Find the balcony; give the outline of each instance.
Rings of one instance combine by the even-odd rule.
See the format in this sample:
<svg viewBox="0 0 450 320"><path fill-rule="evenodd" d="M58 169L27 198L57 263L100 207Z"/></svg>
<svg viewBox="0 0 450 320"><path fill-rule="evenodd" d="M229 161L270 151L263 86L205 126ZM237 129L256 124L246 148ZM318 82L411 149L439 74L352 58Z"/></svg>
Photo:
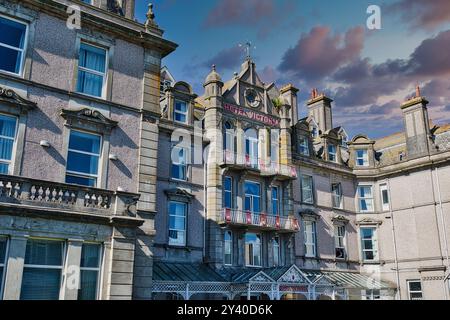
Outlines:
<svg viewBox="0 0 450 320"><path fill-rule="evenodd" d="M261 230L284 232L285 233L298 232L300 229L298 219L291 217L274 216L263 213L258 214L249 212L245 212L237 210L229 209L224 209L221 214L220 225L230 225L240 227L253 228L257 228Z"/></svg>
<svg viewBox="0 0 450 320"><path fill-rule="evenodd" d="M26 178L6 175L0 175L0 213L3 212L7 213L11 212L16 213L22 212L32 214L39 213L43 216L75 218L81 220L90 218L99 221L119 221L133 224L139 219L134 219L136 216L136 205L140 195L131 193L105 190L61 183Z"/></svg>
<svg viewBox="0 0 450 320"><path fill-rule="evenodd" d="M280 179L295 179L298 177L296 168L294 166L283 164L267 159L255 158L248 155L239 154L226 150L225 149L224 154L223 162L221 164L222 167L229 167L238 170L252 170L258 173L262 176L269 177L276 177Z"/></svg>

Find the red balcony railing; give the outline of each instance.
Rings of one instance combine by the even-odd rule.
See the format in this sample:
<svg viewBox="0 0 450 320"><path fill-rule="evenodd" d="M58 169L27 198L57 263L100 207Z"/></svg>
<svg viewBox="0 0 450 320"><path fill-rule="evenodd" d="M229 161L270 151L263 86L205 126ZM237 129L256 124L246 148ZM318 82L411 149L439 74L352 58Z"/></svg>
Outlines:
<svg viewBox="0 0 450 320"><path fill-rule="evenodd" d="M285 217L279 216L269 215L265 213L254 213L247 211L242 211L230 209L223 209L221 219L223 223L228 224L232 224L244 226L248 226L264 228L268 229L275 230L299 231L299 224L298 220L292 217Z"/></svg>

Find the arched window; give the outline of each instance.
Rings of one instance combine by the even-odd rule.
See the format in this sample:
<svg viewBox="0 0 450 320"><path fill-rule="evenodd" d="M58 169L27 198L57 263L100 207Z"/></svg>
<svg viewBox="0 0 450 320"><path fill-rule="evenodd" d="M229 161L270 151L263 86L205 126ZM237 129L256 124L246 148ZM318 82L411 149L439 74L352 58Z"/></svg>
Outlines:
<svg viewBox="0 0 450 320"><path fill-rule="evenodd" d="M254 168L258 168L258 135L256 130L252 128L250 128L245 131L245 156L246 164Z"/></svg>
<svg viewBox="0 0 450 320"><path fill-rule="evenodd" d="M223 147L225 151L233 153L235 152L235 134L233 126L228 122L226 122L224 128L224 132Z"/></svg>

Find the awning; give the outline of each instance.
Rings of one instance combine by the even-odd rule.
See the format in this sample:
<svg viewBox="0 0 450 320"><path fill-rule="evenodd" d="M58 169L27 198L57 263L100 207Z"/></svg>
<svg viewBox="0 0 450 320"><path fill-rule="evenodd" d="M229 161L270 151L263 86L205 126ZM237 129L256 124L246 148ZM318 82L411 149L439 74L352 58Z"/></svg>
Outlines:
<svg viewBox="0 0 450 320"><path fill-rule="evenodd" d="M226 282L226 280L219 274L216 271L204 264L173 263L155 262L153 268L153 281L191 282Z"/></svg>

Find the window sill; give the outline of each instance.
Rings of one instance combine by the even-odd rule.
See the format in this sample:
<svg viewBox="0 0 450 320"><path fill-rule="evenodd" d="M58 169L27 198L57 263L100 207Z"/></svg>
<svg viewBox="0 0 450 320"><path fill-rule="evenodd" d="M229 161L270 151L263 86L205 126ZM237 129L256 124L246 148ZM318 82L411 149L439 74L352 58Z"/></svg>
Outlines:
<svg viewBox="0 0 450 320"><path fill-rule="evenodd" d="M0 68L0 73L11 76L17 77L23 79L24 79L24 75L21 73L15 73L4 70L1 70Z"/></svg>

